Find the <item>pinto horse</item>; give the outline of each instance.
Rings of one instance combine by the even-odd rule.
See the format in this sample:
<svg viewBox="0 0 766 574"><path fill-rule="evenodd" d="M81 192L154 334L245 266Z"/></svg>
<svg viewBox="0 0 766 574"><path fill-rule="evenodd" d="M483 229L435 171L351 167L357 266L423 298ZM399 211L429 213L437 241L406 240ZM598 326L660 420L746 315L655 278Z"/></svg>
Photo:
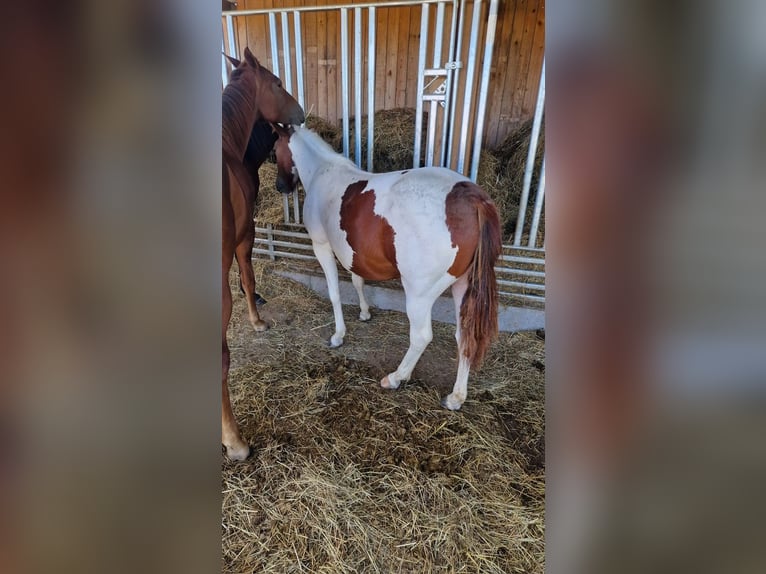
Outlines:
<svg viewBox="0 0 766 574"><path fill-rule="evenodd" d="M442 405L451 410L459 409L466 398L469 369L480 365L491 341L497 334L497 288L494 265L501 251L501 235L496 207L486 192L467 178L449 169L431 167L379 174L362 171L352 162L336 152L310 129L300 127L290 130L279 129L280 138L275 147L282 173L293 174L289 181L278 182L278 189L293 191L299 178L307 192L302 214L315 254L325 274L337 329L330 339L331 348L342 345L346 330L340 302L336 257L351 276L360 300L360 321L370 320L369 306L363 294L364 280L385 280L400 278L406 295L406 310L410 325L410 345L398 368L380 381L381 387L394 389L409 378L417 362L432 338L431 313L434 302L447 287L451 287L455 305L459 362L457 376L452 393L442 399Z"/></svg>
<svg viewBox="0 0 766 574"><path fill-rule="evenodd" d="M280 80L258 62L249 49L245 48L243 61L230 58L235 67L222 96L222 289L223 296L222 315L222 442L230 459L242 460L249 455L249 446L242 439L231 406L228 389L228 374L230 358L226 334L232 310L232 298L228 280L229 271L236 255L248 304L250 320L256 332L265 330L266 326L259 316L255 302L255 281L250 259L253 241L253 207L257 190L255 182L243 160L253 128L259 120L289 124L301 124L305 118L302 108L283 88Z"/></svg>

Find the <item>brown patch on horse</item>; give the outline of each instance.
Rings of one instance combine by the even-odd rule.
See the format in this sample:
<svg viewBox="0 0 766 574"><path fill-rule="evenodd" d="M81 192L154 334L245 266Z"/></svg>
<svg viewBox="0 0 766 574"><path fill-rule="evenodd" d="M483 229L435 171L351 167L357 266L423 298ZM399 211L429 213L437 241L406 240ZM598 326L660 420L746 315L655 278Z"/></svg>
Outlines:
<svg viewBox="0 0 766 574"><path fill-rule="evenodd" d="M494 266L502 250L499 219L495 205L485 191L472 182L460 182L453 187L446 198L446 217L453 244L459 250L448 272L456 277L467 273L468 288L461 303L460 318L461 331L460 352L470 361L472 369L480 366L490 343L498 333L497 314L498 297Z"/></svg>
<svg viewBox="0 0 766 574"><path fill-rule="evenodd" d="M455 277L459 277L465 273L472 260L479 241L479 225L475 202L476 197L488 196L481 188L470 182L458 182L446 196L446 223L451 235L452 246L458 248L458 252L448 272Z"/></svg>
<svg viewBox="0 0 766 574"><path fill-rule="evenodd" d="M394 240L395 232L386 219L374 213L375 193L372 189L362 192L369 181L362 180L349 185L343 196L340 213L340 227L347 233L347 240L353 251L352 271L367 280L386 280L401 277L397 267Z"/></svg>

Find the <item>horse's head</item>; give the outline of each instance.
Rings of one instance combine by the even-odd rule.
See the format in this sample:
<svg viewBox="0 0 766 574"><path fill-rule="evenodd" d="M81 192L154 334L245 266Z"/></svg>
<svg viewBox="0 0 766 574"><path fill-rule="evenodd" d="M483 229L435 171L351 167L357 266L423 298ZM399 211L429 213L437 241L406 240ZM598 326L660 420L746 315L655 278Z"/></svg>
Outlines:
<svg viewBox="0 0 766 574"><path fill-rule="evenodd" d="M260 116L267 121L273 123L300 125L305 121L305 115L303 109L298 103L283 87L281 80L270 71L259 63L248 47L245 47L243 60L238 60L230 56L226 56L234 67L231 77L232 82L236 80L247 81L252 85Z"/></svg>
<svg viewBox="0 0 766 574"><path fill-rule="evenodd" d="M273 128L278 137L274 147L277 163L277 173L276 186L277 190L283 193L290 193L295 190L298 182L298 175L289 146L289 141L293 131L292 128L284 128L278 125L273 125Z"/></svg>

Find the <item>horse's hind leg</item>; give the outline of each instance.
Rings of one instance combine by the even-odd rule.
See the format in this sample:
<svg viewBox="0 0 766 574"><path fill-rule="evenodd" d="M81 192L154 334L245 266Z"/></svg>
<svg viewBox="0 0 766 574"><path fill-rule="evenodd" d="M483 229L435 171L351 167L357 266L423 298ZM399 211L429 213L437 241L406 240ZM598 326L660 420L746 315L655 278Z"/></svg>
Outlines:
<svg viewBox="0 0 766 574"><path fill-rule="evenodd" d="M386 376L380 383L382 388L397 389L401 382L409 379L414 368L425 349L433 338L431 320L432 308L436 298L426 297L411 297L407 295L406 304L408 317L410 325L410 346L396 371Z"/></svg>
<svg viewBox="0 0 766 574"><path fill-rule="evenodd" d="M455 308L456 326L456 331L455 335L457 343L459 360L457 376L452 393L443 398L441 402L442 406L451 410L459 410L467 396L467 384L470 367L470 363L463 353L463 347L461 337L461 311L462 301L468 287L467 276L463 275L453 284L451 289Z"/></svg>
<svg viewBox="0 0 766 574"><path fill-rule="evenodd" d="M255 282L253 269L251 261L254 231L250 231L242 241L236 246L236 255L239 268L242 287L244 291L248 307L249 319L255 331L260 332L267 330L267 324L260 318L257 307L257 300L255 292Z"/></svg>
<svg viewBox="0 0 766 574"><path fill-rule="evenodd" d="M364 284L364 279L360 276L352 272L351 275L353 284L358 294L360 306L360 312L359 319L362 321L370 321L371 316L368 303L365 298L363 290Z"/></svg>

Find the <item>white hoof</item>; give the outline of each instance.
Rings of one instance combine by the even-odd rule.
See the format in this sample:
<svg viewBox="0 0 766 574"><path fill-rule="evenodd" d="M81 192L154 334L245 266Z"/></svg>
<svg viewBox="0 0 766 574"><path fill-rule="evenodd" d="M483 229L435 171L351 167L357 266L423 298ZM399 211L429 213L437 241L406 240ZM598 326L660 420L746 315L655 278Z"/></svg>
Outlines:
<svg viewBox="0 0 766 574"><path fill-rule="evenodd" d="M258 321L256 321L252 322L253 327L256 332L263 332L267 330L268 330L268 324L262 320Z"/></svg>
<svg viewBox="0 0 766 574"><path fill-rule="evenodd" d="M441 405L445 408L454 411L460 409L465 399L456 397L455 393L451 393L451 394L445 397L441 401Z"/></svg>
<svg viewBox="0 0 766 574"><path fill-rule="evenodd" d="M365 312L360 312L359 317L360 321L361 321L365 322L370 320L371 319L371 315L369 311Z"/></svg>
<svg viewBox="0 0 766 574"><path fill-rule="evenodd" d="M245 443L240 443L242 444L232 446L226 445L226 453L228 458L233 461L242 461L248 458L250 454L250 447Z"/></svg>
<svg viewBox="0 0 766 574"><path fill-rule="evenodd" d="M391 378L392 374L388 375L380 381L380 387L388 389L396 389L400 386L400 381L396 381Z"/></svg>
<svg viewBox="0 0 766 574"><path fill-rule="evenodd" d="M343 343L343 337L342 335L334 334L331 338L329 342L329 346L332 348L336 348L341 346Z"/></svg>

